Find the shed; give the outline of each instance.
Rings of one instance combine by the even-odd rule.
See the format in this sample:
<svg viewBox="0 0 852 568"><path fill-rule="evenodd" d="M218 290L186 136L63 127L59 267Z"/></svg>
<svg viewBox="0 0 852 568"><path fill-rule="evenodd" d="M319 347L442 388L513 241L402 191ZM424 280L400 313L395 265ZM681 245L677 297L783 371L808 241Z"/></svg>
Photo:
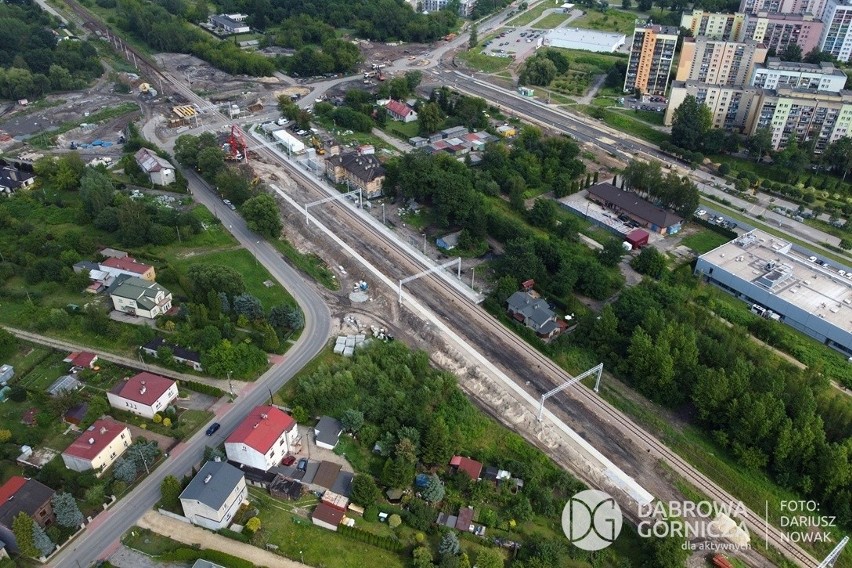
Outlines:
<svg viewBox="0 0 852 568"><path fill-rule="evenodd" d="M325 503L320 503L313 512L311 517L313 525L314 524L333 531L337 531L337 527L343 519L344 515L343 511L336 509Z"/></svg>
<svg viewBox="0 0 852 568"><path fill-rule="evenodd" d="M337 419L327 416L322 416L314 429L315 441L317 446L327 449L333 449L337 444L339 437L342 432L342 425Z"/></svg>
<svg viewBox="0 0 852 568"><path fill-rule="evenodd" d="M7 364L3 364L0 368L0 384L5 385L10 379L14 377L14 370L13 366Z"/></svg>
<svg viewBox="0 0 852 568"><path fill-rule="evenodd" d="M331 490L341 469L341 465L326 461L322 461L319 465L318 469L312 481L312 484L317 485L326 489Z"/></svg>
<svg viewBox="0 0 852 568"><path fill-rule="evenodd" d="M626 235L626 241L631 245L634 250L639 249L648 244L649 240L649 234L645 230L639 229L635 229Z"/></svg>
<svg viewBox="0 0 852 568"><path fill-rule="evenodd" d="M394 503L398 503L402 498L404 494L404 490L391 488L391 489L386 490L385 494L389 502Z"/></svg>
<svg viewBox="0 0 852 568"><path fill-rule="evenodd" d="M438 238L436 242L437 247L448 251L453 249L457 247L459 242L461 231L457 231Z"/></svg>

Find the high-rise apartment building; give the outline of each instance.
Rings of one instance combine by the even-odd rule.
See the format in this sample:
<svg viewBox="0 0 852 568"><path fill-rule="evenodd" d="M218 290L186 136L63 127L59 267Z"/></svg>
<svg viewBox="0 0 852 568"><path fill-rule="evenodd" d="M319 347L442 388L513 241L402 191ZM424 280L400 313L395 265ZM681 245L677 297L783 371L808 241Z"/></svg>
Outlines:
<svg viewBox="0 0 852 568"><path fill-rule="evenodd" d="M625 92L639 90L644 94L665 95L667 89L669 76L675 52L679 31L677 27L638 23L633 36L624 88Z"/></svg>
<svg viewBox="0 0 852 568"><path fill-rule="evenodd" d="M753 122L757 111L756 104L759 98L759 89L741 86L735 87L723 85L715 85L694 81L674 81L669 96L669 102L664 119L664 124L672 125L674 112L683 102L686 97L690 95L695 97L698 102L705 105L710 109L712 118L711 127L742 132Z"/></svg>
<svg viewBox="0 0 852 568"><path fill-rule="evenodd" d="M675 81L696 81L713 85L720 85L732 87L741 87L747 85L751 78L756 65L765 62L767 49L756 41L735 42L709 39L703 35L696 38L686 38L683 42Z"/></svg>
<svg viewBox="0 0 852 568"><path fill-rule="evenodd" d="M842 71L829 62L814 64L791 62L784 62L777 58L768 58L764 65L758 65L755 69L750 82L751 86L768 89L786 88L837 93L844 89L847 77Z"/></svg>
<svg viewBox="0 0 852 568"><path fill-rule="evenodd" d="M716 13L699 10L693 10L682 15L680 27L690 30L692 37L705 36L712 39L731 41L742 41L745 30L746 13Z"/></svg>
<svg viewBox="0 0 852 568"><path fill-rule="evenodd" d="M768 14L809 15L817 19L821 17L826 4L826 0L741 0L739 10L740 12L748 14L757 14L761 13Z"/></svg>
<svg viewBox="0 0 852 568"><path fill-rule="evenodd" d="M819 44L820 49L835 56L839 61L848 62L852 53L852 5L849 1L833 0L828 0L823 16L824 25Z"/></svg>
<svg viewBox="0 0 852 568"><path fill-rule="evenodd" d="M761 13L756 15L749 15L746 19L744 38L752 39L761 43L769 50L773 50L777 53L781 53L792 43L800 46L804 55L819 46L824 23L809 15L790 15Z"/></svg>
<svg viewBox="0 0 852 568"><path fill-rule="evenodd" d="M828 144L838 139L852 134L852 91L842 91L838 93L818 92L810 92L786 88L780 88L776 90L762 90L756 118L746 133L751 136L758 128L769 128L772 134L773 150L785 147L793 138L801 145L808 143L812 144L815 155L823 152Z"/></svg>

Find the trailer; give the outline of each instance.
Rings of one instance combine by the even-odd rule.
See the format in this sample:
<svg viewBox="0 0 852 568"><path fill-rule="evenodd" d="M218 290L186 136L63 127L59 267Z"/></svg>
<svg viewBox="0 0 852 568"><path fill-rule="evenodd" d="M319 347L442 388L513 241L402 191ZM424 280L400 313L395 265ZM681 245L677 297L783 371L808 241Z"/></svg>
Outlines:
<svg viewBox="0 0 852 568"><path fill-rule="evenodd" d="M277 143L280 143L289 154L299 154L305 152L305 144L300 140L291 135L285 130L278 130L272 133Z"/></svg>

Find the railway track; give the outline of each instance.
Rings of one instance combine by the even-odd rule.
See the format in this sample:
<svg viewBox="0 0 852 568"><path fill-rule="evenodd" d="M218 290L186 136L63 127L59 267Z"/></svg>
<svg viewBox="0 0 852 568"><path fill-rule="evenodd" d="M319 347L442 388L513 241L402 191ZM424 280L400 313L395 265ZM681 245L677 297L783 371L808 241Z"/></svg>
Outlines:
<svg viewBox="0 0 852 568"><path fill-rule="evenodd" d="M507 361L534 360L539 367L527 377L536 388L535 396L569 380L570 375L555 363L540 353L480 307L472 303L461 293L438 276L430 275L409 288L418 288L421 292L417 298L455 325L460 321L469 320L479 332L478 336L466 333L469 343L482 347L482 337L490 337L513 350L515 354L495 353L494 347L486 346L485 352L501 360L505 369L514 369ZM566 391L556 403L564 407L573 398L630 434L637 443L665 462L678 474L712 499L722 504L737 503L736 499L699 472L682 458L615 408L584 386ZM398 244L348 206L340 203L333 203L326 209L334 209L335 214L344 216L347 222L355 226L359 234L368 235L379 244L384 257L379 255L385 268L394 271L389 276L398 279L430 267L418 258L413 258ZM745 521L753 538L767 539L770 544L799 565L808 568L817 566L819 562L796 544L788 541L783 532L771 525L764 526L759 515L749 509ZM283 163L289 175L304 187L316 189L326 195L326 188L318 188L315 180L290 163ZM277 163L282 161L273 153L264 147L258 151Z"/></svg>

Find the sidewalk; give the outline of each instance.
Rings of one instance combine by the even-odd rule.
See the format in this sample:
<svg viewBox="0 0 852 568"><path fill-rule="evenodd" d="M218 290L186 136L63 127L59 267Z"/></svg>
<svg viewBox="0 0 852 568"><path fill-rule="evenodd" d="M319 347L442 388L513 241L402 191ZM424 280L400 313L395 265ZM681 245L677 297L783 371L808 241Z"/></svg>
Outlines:
<svg viewBox="0 0 852 568"><path fill-rule="evenodd" d="M162 515L149 509L137 523L140 527L149 529L157 533L189 545L198 545L203 549L217 550L249 561L258 566L264 566L270 568L300 568L308 566L245 543L239 542L198 527Z"/></svg>
<svg viewBox="0 0 852 568"><path fill-rule="evenodd" d="M228 391L227 381L220 380L183 373L155 365L141 362L140 360L104 352L69 342L48 337L7 326L1 327L21 339L53 348L70 352L79 351L88 351L97 353L98 358L111 362L133 368L147 371L174 379L206 384ZM241 389L245 382L233 380L235 390Z"/></svg>

